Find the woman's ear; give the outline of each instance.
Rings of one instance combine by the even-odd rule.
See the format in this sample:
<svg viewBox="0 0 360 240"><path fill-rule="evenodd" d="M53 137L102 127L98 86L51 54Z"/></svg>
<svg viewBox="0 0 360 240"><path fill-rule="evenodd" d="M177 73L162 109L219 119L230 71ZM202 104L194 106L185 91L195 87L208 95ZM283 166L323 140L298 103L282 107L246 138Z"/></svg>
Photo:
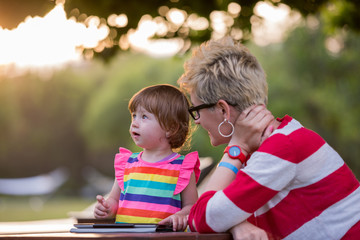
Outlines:
<svg viewBox="0 0 360 240"><path fill-rule="evenodd" d="M220 108L225 119L229 120L230 118L230 109L229 104L225 101L221 99L218 102L218 104Z"/></svg>

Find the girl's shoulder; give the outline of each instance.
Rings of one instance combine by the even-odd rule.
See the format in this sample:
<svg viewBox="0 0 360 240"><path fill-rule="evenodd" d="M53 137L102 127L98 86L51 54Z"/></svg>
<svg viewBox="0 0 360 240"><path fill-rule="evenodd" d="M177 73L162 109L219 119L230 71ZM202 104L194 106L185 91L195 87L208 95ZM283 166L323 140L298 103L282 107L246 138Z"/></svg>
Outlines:
<svg viewBox="0 0 360 240"><path fill-rule="evenodd" d="M133 153L133 152L125 148L121 147L120 146L119 151L115 156L115 164L117 163L132 162L137 161L137 159L139 155L141 152L137 152Z"/></svg>
<svg viewBox="0 0 360 240"><path fill-rule="evenodd" d="M199 155L197 151L195 151L187 154L184 159L183 167L188 169L189 170L193 171L195 175L196 181L197 182L200 176L200 162Z"/></svg>
<svg viewBox="0 0 360 240"><path fill-rule="evenodd" d="M126 162L128 159L132 154L133 153L129 150L125 148L120 147L119 150L119 151L115 156L115 164L118 164L122 162Z"/></svg>
<svg viewBox="0 0 360 240"><path fill-rule="evenodd" d="M199 160L199 155L197 151L193 151L195 152L191 152L185 155L185 159L187 159L187 161L193 161L195 162Z"/></svg>
<svg viewBox="0 0 360 240"><path fill-rule="evenodd" d="M186 154L183 158L178 183L178 184L175 191L177 193L181 192L187 185L189 182L191 174L194 173L196 181L197 182L200 176L200 161L199 156L197 151Z"/></svg>
<svg viewBox="0 0 360 240"><path fill-rule="evenodd" d="M199 156L197 151L193 151L195 152L191 152L185 155L181 155L179 154L176 158L171 161L170 160L170 164L177 164L182 165L181 169L194 169L197 165L201 165L200 164Z"/></svg>

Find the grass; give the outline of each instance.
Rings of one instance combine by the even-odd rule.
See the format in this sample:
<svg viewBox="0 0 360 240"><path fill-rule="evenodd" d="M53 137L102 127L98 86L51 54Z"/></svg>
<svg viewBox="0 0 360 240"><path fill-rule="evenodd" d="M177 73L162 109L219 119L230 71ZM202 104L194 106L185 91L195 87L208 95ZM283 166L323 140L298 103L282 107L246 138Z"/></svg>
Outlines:
<svg viewBox="0 0 360 240"><path fill-rule="evenodd" d="M13 197L5 196L7 197L0 196L0 222L23 221L39 220L50 219L54 219L69 218L68 212L78 211L82 211L94 202L94 200L85 199L72 197L72 198L61 197L57 198L35 197Z"/></svg>

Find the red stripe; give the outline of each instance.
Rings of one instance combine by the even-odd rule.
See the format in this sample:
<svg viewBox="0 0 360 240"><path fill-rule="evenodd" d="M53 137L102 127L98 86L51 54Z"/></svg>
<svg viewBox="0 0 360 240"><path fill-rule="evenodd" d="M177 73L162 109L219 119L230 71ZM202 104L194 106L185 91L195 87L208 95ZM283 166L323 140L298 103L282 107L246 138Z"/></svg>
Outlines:
<svg viewBox="0 0 360 240"><path fill-rule="evenodd" d="M309 186L293 190L279 203L269 211L258 217L255 220L258 226L283 238L297 229L307 222L319 215L329 207L347 196L359 187L359 183L347 165L344 164L343 166L325 178ZM340 185L337 183L343 183Z"/></svg>
<svg viewBox="0 0 360 240"><path fill-rule="evenodd" d="M208 226L206 222L206 208L207 204L210 199L217 192L215 191L209 191L204 193L203 193L196 203L193 206L190 211L190 213L188 219L188 223L191 230L192 232L197 231L201 233L215 233L215 231ZM195 226L193 226L193 221L195 224ZM195 228L196 225L196 230Z"/></svg>
<svg viewBox="0 0 360 240"><path fill-rule="evenodd" d="M355 225L351 227L347 233L340 239L344 240L358 240L360 237L360 221L355 224Z"/></svg>
<svg viewBox="0 0 360 240"><path fill-rule="evenodd" d="M293 163L298 163L315 153L319 148L325 144L325 141L316 133L310 130L303 128L301 128L288 135L280 134L276 134L269 138L266 144L262 144L258 150L258 152L263 152L268 153L275 156ZM279 148L279 144L282 144L283 146ZM296 146L296 149L293 147ZM311 142L311 144L307 143Z"/></svg>
<svg viewBox="0 0 360 240"><path fill-rule="evenodd" d="M160 169L159 168L147 167L134 167L130 169L126 168L124 171L124 174L127 175L130 173L136 173L153 174L166 176L177 177L179 176L179 170Z"/></svg>
<svg viewBox="0 0 360 240"><path fill-rule="evenodd" d="M278 121L281 122L280 126L277 128L280 129L285 128L288 124L290 122L294 119L288 115L286 115L282 118L277 118Z"/></svg>
<svg viewBox="0 0 360 240"><path fill-rule="evenodd" d="M271 189L260 184L253 179L245 173L243 171L239 171L235 179L228 187L223 190L224 194L231 200L241 209L244 211L251 213L257 210L261 206L262 206L278 193L278 192Z"/></svg>

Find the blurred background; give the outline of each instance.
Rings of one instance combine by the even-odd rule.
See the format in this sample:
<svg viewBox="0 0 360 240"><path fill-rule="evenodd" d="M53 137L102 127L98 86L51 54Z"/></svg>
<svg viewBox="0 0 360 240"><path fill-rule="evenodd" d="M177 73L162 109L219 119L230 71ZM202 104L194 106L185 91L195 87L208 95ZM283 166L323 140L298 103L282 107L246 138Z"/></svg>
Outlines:
<svg viewBox="0 0 360 240"><path fill-rule="evenodd" d="M137 151L128 132L130 117L127 107L128 101L135 92L148 85L166 83L174 85L183 72L183 64L190 57L192 48L204 41L229 35L243 42L256 56L266 71L269 84L269 108L277 118L288 114L293 116L305 126L317 132L337 150L359 179L360 175L360 133L358 125L360 121L360 60L360 25L359 2L347 0L296 1L284 0L261 1L199 0L195 1L183 0L132 1L118 0L95 1L83 0L0 0L0 221L18 221L69 217L69 212L81 211L93 203L96 195L108 193L114 179L113 160L120 146ZM198 150L201 157L211 157L216 163L220 159L224 146L212 147L206 133L199 128L193 137L191 151Z"/></svg>

